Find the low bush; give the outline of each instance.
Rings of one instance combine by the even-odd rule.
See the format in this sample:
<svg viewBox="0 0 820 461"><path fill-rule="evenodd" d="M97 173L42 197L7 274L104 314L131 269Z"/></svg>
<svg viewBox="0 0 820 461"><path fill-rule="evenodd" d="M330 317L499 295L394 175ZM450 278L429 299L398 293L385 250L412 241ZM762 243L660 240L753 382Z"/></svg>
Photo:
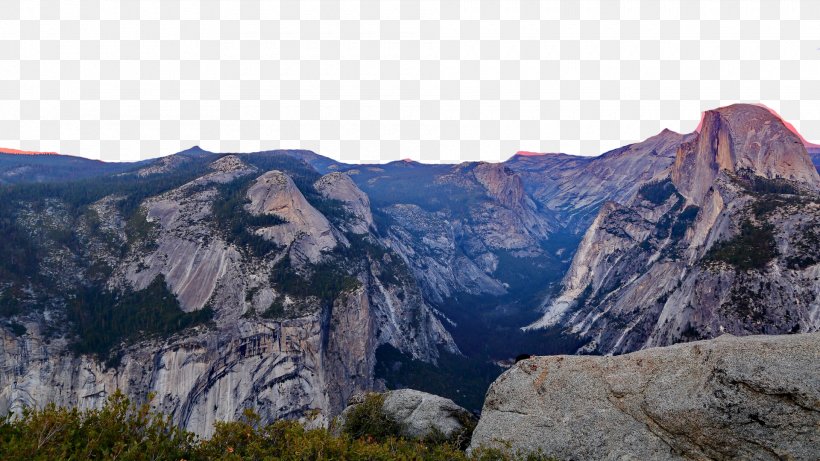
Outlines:
<svg viewBox="0 0 820 461"><path fill-rule="evenodd" d="M119 392L115 392L101 409L84 411L49 406L41 410L26 410L20 418L0 419L0 455L4 461L98 460L144 461L265 460L295 461L300 460L355 460L484 461L521 459L531 461L547 459L537 454L514 456L498 449L475 450L469 455L451 444L404 439L375 428L370 422L359 421L363 436L355 437L346 433L336 436L324 429L308 429L296 421L279 421L263 426L258 416L248 410L239 421L216 422L214 433L210 439L202 439L175 426L169 417L152 412L148 404L135 405ZM371 429L381 433L379 441L369 433ZM371 415L372 407L366 407L361 416Z"/></svg>
<svg viewBox="0 0 820 461"><path fill-rule="evenodd" d="M351 407L345 418L342 431L354 438L366 438L378 441L383 441L392 437L400 437L403 429L401 424L390 417L383 410L384 398L384 394L371 393L364 398L363 402Z"/></svg>

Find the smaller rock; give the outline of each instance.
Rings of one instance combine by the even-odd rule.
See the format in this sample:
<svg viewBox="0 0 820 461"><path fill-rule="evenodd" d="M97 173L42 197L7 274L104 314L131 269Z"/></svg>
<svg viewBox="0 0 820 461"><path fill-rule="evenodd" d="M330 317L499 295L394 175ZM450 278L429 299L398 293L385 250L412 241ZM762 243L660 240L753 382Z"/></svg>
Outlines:
<svg viewBox="0 0 820 461"><path fill-rule="evenodd" d="M411 389L402 389L384 392L382 409L385 415L397 423L401 427L399 436L419 439L441 435L450 439L462 436L469 436L475 424L475 417L468 411L451 400L435 395ZM355 407L364 403L370 394L357 394L350 398L349 405L340 416L335 426L339 431L344 427L346 418Z"/></svg>

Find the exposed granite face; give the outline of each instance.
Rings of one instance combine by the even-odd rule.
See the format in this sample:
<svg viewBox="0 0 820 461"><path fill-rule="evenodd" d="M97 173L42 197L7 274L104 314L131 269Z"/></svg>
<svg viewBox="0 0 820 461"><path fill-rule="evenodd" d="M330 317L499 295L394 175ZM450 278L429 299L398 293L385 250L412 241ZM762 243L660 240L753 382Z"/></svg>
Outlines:
<svg viewBox="0 0 820 461"><path fill-rule="evenodd" d="M286 223L257 230L256 233L283 246L291 246L290 255L301 262L318 263L322 257L322 253L332 250L338 243L328 219L310 204L296 186L291 178L280 171L274 170L265 173L257 179L247 192L250 202L245 208L253 214L272 214L284 219Z"/></svg>
<svg viewBox="0 0 820 461"><path fill-rule="evenodd" d="M397 252L412 269L414 274L424 291L426 298L434 302L440 302L459 292L479 294L483 293L498 295L507 292L501 283L491 275L498 260L480 241L473 246L472 257L460 250L461 224L448 219L444 212L429 212L414 204L395 204L384 210L392 220L392 225L386 231L388 237L383 239L384 243Z"/></svg>
<svg viewBox="0 0 820 461"><path fill-rule="evenodd" d="M140 208L148 228L123 257L115 250L129 238L126 220L118 213L116 196L107 197L91 206L101 222L98 232L82 231L89 254L74 255L65 249L48 250L55 263L45 269L72 266L67 272L77 278L58 277L70 286L85 283L86 266L75 262L86 258L111 265L111 274L104 285L113 290L142 289L161 274L185 311L190 312L209 306L214 312L214 324L189 329L162 339L144 339L120 348L118 363L109 366L90 355L75 355L70 349L71 335L59 305L41 312L33 311L14 319L27 330L18 337L6 323L0 324L0 414L53 403L84 408L98 408L116 388L140 403L153 393L152 407L170 415L180 426L205 436L212 433L214 421L237 419L246 407L255 410L266 422L281 418L299 419L318 427L342 411L350 395L379 387L374 379L375 350L385 343L416 359L435 363L440 349L459 353L450 336L432 312L413 277L385 276L390 259L373 259L368 252L355 252L341 260L335 248L350 245L344 232L363 231L358 237L380 249L377 239L369 233L372 222L367 197L345 176L325 177L321 190L356 209L338 228L311 204L286 173L276 170L265 172L231 154L212 162L204 174L181 186L144 200ZM226 241L212 217L211 206L221 193L218 186L240 180L248 181L246 209L252 214L273 213L288 221L257 232L282 245L281 249L260 257ZM308 278L316 263L337 263L355 283L339 291L328 303L313 296L301 297L284 293L272 282L271 274L288 253L294 271L305 271ZM52 211L23 214L33 224L47 219L56 229L68 213L55 201ZM261 316L277 302L281 311Z"/></svg>
<svg viewBox="0 0 820 461"><path fill-rule="evenodd" d="M467 425L475 423L475 417L465 409L457 405L451 400L435 395L411 389L400 389L386 392L382 394L383 399L382 410L387 416L398 423L401 428L401 435L408 438L422 439L432 435L437 431L446 437L453 437L457 432L468 430ZM348 407L342 412L334 425L334 429L338 431L342 428L349 413L367 398L367 394L357 394L352 397Z"/></svg>
<svg viewBox="0 0 820 461"><path fill-rule="evenodd" d="M602 209L586 233L563 280L563 291L545 302L545 316L528 328L539 328L559 324L589 340L584 352L617 353L717 336L725 332L739 335L767 333L811 332L820 330L820 286L817 279L820 270L816 230L820 225L820 201L816 171L810 166L804 147L793 143L795 136L770 111L754 106L733 106L707 112L698 137L681 145L674 165L651 186L622 203L608 202ZM730 258L741 259L741 252L769 253L747 267L715 255L723 247ZM768 138L757 137L762 131Z"/></svg>
<svg viewBox="0 0 820 461"><path fill-rule="evenodd" d="M817 378L817 364L820 357L820 333L802 335L737 337L726 335L714 340L650 349L615 357L563 356L537 357L519 362L499 377L489 390L481 417L472 439L471 448L492 446L513 451L535 452L561 459L721 459L792 459L805 460L816 459L820 438L820 382Z"/></svg>
<svg viewBox="0 0 820 461"><path fill-rule="evenodd" d="M705 112L701 126L701 130L697 138L680 146L670 176L680 192L692 203L700 205L720 172L724 171L732 173L747 170L758 176L771 179L780 178L803 183L815 188L820 184L820 177L807 154L806 149L800 138L786 127L781 120L765 108L747 105L733 105Z"/></svg>
<svg viewBox="0 0 820 461"><path fill-rule="evenodd" d="M374 224L369 197L357 187L347 174L335 172L321 177L314 185L318 192L327 198L340 201L344 204L347 211L352 214L352 219L344 223L343 227L348 230L356 234L366 234Z"/></svg>

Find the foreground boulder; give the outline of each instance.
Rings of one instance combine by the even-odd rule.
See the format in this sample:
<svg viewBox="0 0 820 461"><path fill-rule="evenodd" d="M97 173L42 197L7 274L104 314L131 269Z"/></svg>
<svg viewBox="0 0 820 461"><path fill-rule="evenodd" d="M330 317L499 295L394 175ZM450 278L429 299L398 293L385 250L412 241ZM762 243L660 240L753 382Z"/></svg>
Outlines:
<svg viewBox="0 0 820 461"><path fill-rule="evenodd" d="M497 447L515 451L536 452L562 459L813 459L820 455L820 333L798 335L737 337L726 335L716 339L646 350L616 357L568 356L537 357L519 362L497 379L488 392L481 418L472 438L471 447Z"/></svg>
<svg viewBox="0 0 820 461"><path fill-rule="evenodd" d="M433 438L445 438L458 442L467 441L475 424L475 418L470 412L446 398L411 389L401 389L379 394L360 394L351 399L350 405L341 414L336 425L339 429L358 435L359 427L367 427L376 422L382 429L390 425L396 433L392 435L418 439ZM365 428L364 433L370 432Z"/></svg>

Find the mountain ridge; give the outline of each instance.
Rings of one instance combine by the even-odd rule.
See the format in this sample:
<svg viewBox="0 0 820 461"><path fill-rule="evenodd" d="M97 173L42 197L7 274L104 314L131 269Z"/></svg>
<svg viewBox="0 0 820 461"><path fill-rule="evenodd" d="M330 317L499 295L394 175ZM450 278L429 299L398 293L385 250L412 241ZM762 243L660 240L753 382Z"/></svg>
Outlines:
<svg viewBox="0 0 820 461"><path fill-rule="evenodd" d="M176 424L205 435L215 420L237 418L245 407L257 410L265 421L287 417L325 426L355 392L430 380L464 382L448 396L460 402L480 402L490 381L519 354L618 353L720 335L817 331L820 268L818 174L808 159L813 155L776 116L757 106L737 105L706 112L701 130L686 134L668 130L593 158L563 154L515 155L503 162L345 164L302 149L219 154L195 147L158 159L119 165L66 156L0 156L0 256L0 404L0 413L49 402L95 408L117 387L139 402L156 392L154 406L171 415ZM441 363L459 364L450 370L435 370Z"/></svg>
<svg viewBox="0 0 820 461"><path fill-rule="evenodd" d="M560 324L592 340L585 350L590 352L617 353L716 335L725 331L736 334L816 331L820 326L812 313L818 301L813 276L817 261L812 246L814 225L820 225L818 212L820 180L804 146L777 116L758 106L736 105L706 112L698 135L679 147L674 164L666 175L642 186L639 192L623 203L611 201L602 208L584 236L558 296L545 302L545 315L527 328L537 328ZM783 292L800 299L794 307L779 297ZM779 290L767 293L763 287L775 282L784 285ZM789 203L788 195L800 199Z"/></svg>

